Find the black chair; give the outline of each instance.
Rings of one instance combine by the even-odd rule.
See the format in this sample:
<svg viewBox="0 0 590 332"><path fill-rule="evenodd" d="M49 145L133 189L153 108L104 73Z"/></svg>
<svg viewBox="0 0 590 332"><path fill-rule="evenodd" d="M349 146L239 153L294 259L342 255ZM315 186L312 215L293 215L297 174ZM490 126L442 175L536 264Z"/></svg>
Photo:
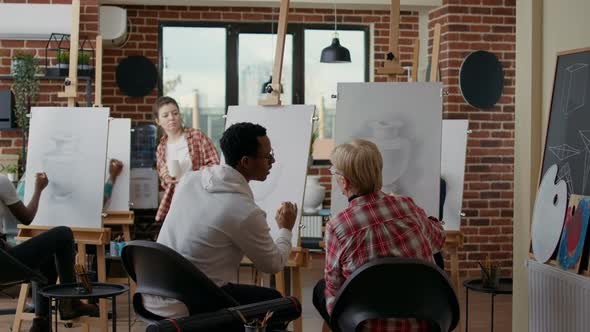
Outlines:
<svg viewBox="0 0 590 332"><path fill-rule="evenodd" d="M346 281L336 297L331 317L330 324L332 331L354 331L366 320L395 318L400 319L413 318L430 322L431 331L446 332L451 331L458 325L460 312L457 296L445 272L433 264L416 259L408 258L380 258L364 265L352 274Z"/></svg>
<svg viewBox="0 0 590 332"><path fill-rule="evenodd" d="M0 266L2 266L2 271L0 274L0 289L4 289L16 285L33 281L42 284L46 284L47 280L43 275L36 271L35 271L12 256L4 250L0 248ZM0 310L0 315L10 314L14 314L16 310L10 309Z"/></svg>
<svg viewBox="0 0 590 332"><path fill-rule="evenodd" d="M143 304L142 294L155 295L175 299L183 303L187 306L190 315L194 315L239 305L239 303L216 285L190 262L180 254L168 247L154 242L146 241L131 241L123 248L121 256L125 270L137 285L136 292L133 297L133 304L136 314L145 320L153 322L165 319L148 311Z"/></svg>

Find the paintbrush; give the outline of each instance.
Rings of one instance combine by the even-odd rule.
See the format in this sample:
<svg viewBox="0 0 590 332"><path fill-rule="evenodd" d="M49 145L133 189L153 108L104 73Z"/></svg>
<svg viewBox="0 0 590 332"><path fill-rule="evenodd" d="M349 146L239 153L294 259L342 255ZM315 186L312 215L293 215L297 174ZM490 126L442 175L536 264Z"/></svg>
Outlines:
<svg viewBox="0 0 590 332"><path fill-rule="evenodd" d="M246 319L242 313L238 310L236 310L237 313L243 322L243 323L247 325L248 323Z"/></svg>
<svg viewBox="0 0 590 332"><path fill-rule="evenodd" d="M487 278L491 282L492 279L491 278L490 274L486 268L481 264L481 262L477 261L479 262L477 262L480 267L485 274Z"/></svg>
<svg viewBox="0 0 590 332"><path fill-rule="evenodd" d="M264 327L267 325L268 320L272 317L273 313L274 312L268 311L267 312L262 322L261 326Z"/></svg>

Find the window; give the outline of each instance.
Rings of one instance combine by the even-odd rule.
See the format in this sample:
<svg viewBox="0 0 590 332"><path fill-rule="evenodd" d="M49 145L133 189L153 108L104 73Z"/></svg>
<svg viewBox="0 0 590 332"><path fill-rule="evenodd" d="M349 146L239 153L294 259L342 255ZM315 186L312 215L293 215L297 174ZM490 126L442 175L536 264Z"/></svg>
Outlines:
<svg viewBox="0 0 590 332"><path fill-rule="evenodd" d="M179 104L184 125L191 127L195 125L210 137L217 146L224 128L225 122L223 116L226 111L226 95L225 91L226 81L226 49L225 28L207 27L178 27L172 26L162 28L162 50L161 55L162 81L162 94L173 97ZM206 50L202 46L206 44Z"/></svg>
<svg viewBox="0 0 590 332"><path fill-rule="evenodd" d="M239 36L239 61L238 67L239 89L238 95L239 99L239 105L256 105L258 101L263 95L262 90L264 83L268 82L271 77L274 61L274 55L276 43L276 35L256 33L241 33ZM293 35L286 35L283 61L282 80L283 92L281 95L281 100L283 104L292 104L293 62Z"/></svg>
<svg viewBox="0 0 590 332"><path fill-rule="evenodd" d="M217 147L224 128L224 116L228 105L254 105L263 97L262 88L271 77L276 43L276 23L219 23L171 21L160 23L160 65L162 78L159 91L176 99L179 103L185 125L190 126L195 124L213 140ZM337 82L356 82L369 81L369 26L339 26L339 36L342 44L350 50L352 62L347 64L325 64L318 62L322 49L330 45L334 32L330 25L315 25L289 24L285 44L282 77L283 93L281 99L284 104L316 104L316 113L320 119L316 124L319 136L314 145L314 159L327 159L332 144L336 101L331 97L336 94ZM193 121L193 114L198 114L197 121Z"/></svg>

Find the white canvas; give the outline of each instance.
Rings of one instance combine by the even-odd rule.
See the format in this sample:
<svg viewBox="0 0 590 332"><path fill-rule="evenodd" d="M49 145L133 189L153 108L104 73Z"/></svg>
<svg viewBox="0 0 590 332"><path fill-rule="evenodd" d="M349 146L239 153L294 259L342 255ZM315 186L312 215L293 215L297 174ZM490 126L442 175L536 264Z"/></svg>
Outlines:
<svg viewBox="0 0 590 332"><path fill-rule="evenodd" d="M383 157L383 191L412 197L418 205L424 209L428 215L437 216L439 205L441 139L442 115L442 84L438 83L339 83L336 115L335 144L347 143L356 138L367 139L377 144ZM347 206L346 198L341 194L333 176L332 183L332 214L336 215Z"/></svg>
<svg viewBox="0 0 590 332"><path fill-rule="evenodd" d="M443 210L443 218L445 230L460 230L462 200L464 185L465 164L468 124L468 120L442 120L442 127L441 167L441 176L446 182L446 195Z"/></svg>
<svg viewBox="0 0 590 332"><path fill-rule="evenodd" d="M105 211L129 211L130 183L130 155L131 133L131 119L110 119L109 124L106 165L105 170L105 182L109 175L109 163L111 159L117 159L123 163L123 168L121 173L117 178L113 190L110 202L104 208Z"/></svg>
<svg viewBox="0 0 590 332"><path fill-rule="evenodd" d="M101 217L107 140L108 118L109 112L108 108L81 108L40 107L32 109L28 147L27 169L25 193L25 202L30 202L34 189L36 172L46 172L50 183L42 194L36 216L32 223L36 225L56 226L63 225L73 227L100 228L102 224Z"/></svg>
<svg viewBox="0 0 590 332"><path fill-rule="evenodd" d="M267 219L273 238L277 236L278 228L275 218L276 211L285 200L296 203L298 207L297 220L300 221L303 207L303 201L311 139L313 117L315 106L311 105L290 105L275 107L251 106L229 106L226 122L226 128L237 122L249 122L258 124L266 128L276 160L265 182L251 181L250 183L256 202L267 213ZM299 235L299 221L293 230L293 244L296 245Z"/></svg>

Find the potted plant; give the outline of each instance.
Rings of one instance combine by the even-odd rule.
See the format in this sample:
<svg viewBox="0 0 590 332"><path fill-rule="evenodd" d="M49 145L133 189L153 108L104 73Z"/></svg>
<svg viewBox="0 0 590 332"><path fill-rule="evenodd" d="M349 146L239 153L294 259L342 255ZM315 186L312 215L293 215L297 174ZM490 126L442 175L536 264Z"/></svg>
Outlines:
<svg viewBox="0 0 590 332"><path fill-rule="evenodd" d="M12 164L4 167L4 171L9 180L13 182L17 181L17 175L18 169L17 165L13 164Z"/></svg>
<svg viewBox="0 0 590 332"><path fill-rule="evenodd" d="M87 70L91 68L90 63L90 54L87 52L85 52L81 51L78 55L78 69L81 70Z"/></svg>
<svg viewBox="0 0 590 332"><path fill-rule="evenodd" d="M14 57L16 61L13 76L13 84L12 88L15 98L15 111L16 123L18 127L22 128L23 141L22 150L22 160L26 160L26 141L29 122L28 114L31 106L35 101L39 91L40 83L39 79L36 75L39 71L39 60L30 54L19 54Z"/></svg>
<svg viewBox="0 0 590 332"><path fill-rule="evenodd" d="M58 51L57 56L58 67L61 68L69 68L69 51L65 50L61 50L63 51Z"/></svg>

